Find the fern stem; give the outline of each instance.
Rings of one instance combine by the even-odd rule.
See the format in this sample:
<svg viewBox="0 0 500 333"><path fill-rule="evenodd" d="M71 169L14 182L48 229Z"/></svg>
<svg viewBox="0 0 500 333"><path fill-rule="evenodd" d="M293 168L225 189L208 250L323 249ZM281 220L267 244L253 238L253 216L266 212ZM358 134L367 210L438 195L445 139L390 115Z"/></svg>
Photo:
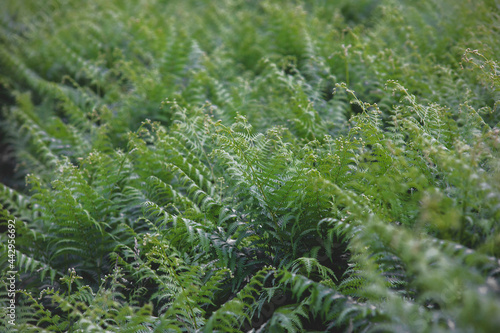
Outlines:
<svg viewBox="0 0 500 333"><path fill-rule="evenodd" d="M168 256L164 248L162 247L163 252L165 260L167 260L169 264L168 266L171 273L181 288L183 294L186 294L186 292L181 280L173 267L173 263L169 260ZM187 304L190 314L190 316L192 319L195 329L198 330L198 325L197 327L196 319L193 308L192 307L187 300Z"/></svg>
<svg viewBox="0 0 500 333"><path fill-rule="evenodd" d="M279 232L280 229L277 221L276 220L276 216L275 212L271 209L270 205L262 185L260 182L258 177L253 167L251 162L247 159L245 153L237 143L237 141L233 136L231 131L228 131L228 132L236 146L240 151L241 155L244 159L249 167L250 167L252 175L252 178L255 179L256 184L266 203L269 209L269 211L272 217L272 221L276 229L276 234L278 237L282 245L284 243L283 239L280 233Z"/></svg>

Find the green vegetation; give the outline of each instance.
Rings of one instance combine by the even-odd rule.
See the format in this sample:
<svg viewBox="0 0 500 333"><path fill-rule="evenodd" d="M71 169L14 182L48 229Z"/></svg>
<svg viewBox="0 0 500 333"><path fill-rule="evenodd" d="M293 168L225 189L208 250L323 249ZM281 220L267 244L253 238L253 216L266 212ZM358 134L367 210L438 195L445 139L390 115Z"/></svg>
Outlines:
<svg viewBox="0 0 500 333"><path fill-rule="evenodd" d="M500 8L497 1L420 0L310 0L124 1L6 0L0 14L1 181L0 186L0 329L16 332L494 332L500 327L500 65ZM16 270L16 326L9 324L8 271ZM9 252L8 220L16 222L15 259Z"/></svg>

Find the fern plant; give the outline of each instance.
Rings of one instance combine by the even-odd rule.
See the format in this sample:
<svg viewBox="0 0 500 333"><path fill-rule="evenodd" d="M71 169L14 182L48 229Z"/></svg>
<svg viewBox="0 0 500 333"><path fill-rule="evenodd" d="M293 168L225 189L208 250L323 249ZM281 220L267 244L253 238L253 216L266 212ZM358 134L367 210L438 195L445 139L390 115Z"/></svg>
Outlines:
<svg viewBox="0 0 500 333"><path fill-rule="evenodd" d="M322 332L335 331L496 332L500 310L499 142L498 7L492 0L478 2L382 0L334 1L267 1L218 0L213 2L149 0L125 4L118 1L79 4L50 0L43 3L26 0L7 2L0 18L0 154L0 170L8 169L0 184L0 298L2 330L25 332ZM6 309L12 297L6 271L15 271L16 325L9 323ZM8 228L15 229L15 249L8 245Z"/></svg>

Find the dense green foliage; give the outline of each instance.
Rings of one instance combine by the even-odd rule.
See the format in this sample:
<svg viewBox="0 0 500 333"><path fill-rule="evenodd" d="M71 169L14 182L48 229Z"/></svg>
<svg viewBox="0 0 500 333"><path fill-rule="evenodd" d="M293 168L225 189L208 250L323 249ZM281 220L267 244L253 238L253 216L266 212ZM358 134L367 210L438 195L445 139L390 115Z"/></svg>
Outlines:
<svg viewBox="0 0 500 333"><path fill-rule="evenodd" d="M497 1L418 0L358 0L264 1L238 0L48 1L7 0L0 14L1 184L0 328L13 332L330 332L495 332L500 326L500 73L500 8ZM16 220L16 327L8 324L7 272L9 268L7 221Z"/></svg>

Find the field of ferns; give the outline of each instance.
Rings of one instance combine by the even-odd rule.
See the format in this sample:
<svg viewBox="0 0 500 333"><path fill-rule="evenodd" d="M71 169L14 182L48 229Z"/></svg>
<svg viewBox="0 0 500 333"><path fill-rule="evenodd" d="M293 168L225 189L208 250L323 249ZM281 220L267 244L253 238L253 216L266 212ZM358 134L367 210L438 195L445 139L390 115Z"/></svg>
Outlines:
<svg viewBox="0 0 500 333"><path fill-rule="evenodd" d="M500 323L500 2L493 0L142 0L132 1L2 0L0 19L0 332L299 332L499 332Z"/></svg>

